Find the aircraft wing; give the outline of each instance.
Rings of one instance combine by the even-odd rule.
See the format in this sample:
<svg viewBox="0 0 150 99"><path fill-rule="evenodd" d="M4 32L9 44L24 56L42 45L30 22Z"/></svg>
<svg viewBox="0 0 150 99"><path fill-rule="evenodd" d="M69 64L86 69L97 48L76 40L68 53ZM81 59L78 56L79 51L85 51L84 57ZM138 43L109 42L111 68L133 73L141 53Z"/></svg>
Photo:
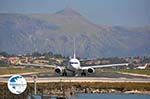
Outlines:
<svg viewBox="0 0 150 99"><path fill-rule="evenodd" d="M23 66L30 66L41 67L45 67L56 68L58 66L53 65L49 65L37 64L27 64L23 63L18 65Z"/></svg>
<svg viewBox="0 0 150 99"><path fill-rule="evenodd" d="M122 63L120 64L113 64L101 65L97 65L93 66L95 65L91 66L88 66L80 67L85 70L91 68L95 68L93 69L100 68L110 67L123 66L128 66L128 63Z"/></svg>

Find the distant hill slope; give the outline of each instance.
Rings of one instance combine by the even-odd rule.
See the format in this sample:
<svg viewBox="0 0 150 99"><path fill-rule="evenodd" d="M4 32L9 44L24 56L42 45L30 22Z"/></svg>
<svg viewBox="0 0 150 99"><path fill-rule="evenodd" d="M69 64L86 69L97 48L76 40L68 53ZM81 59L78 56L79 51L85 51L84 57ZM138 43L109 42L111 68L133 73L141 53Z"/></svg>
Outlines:
<svg viewBox="0 0 150 99"><path fill-rule="evenodd" d="M71 56L73 52L73 37L75 36L76 38L77 56L82 57L86 57L90 58L97 57L123 56L144 55L150 55L150 26L132 28L128 28L116 26L117 27L109 26L100 26L92 23L86 19L79 13L70 8L67 8L63 10L52 14L9 14L1 13L0 16L0 51L6 51L10 53L20 54L27 53L31 53L36 51L41 52L46 52L51 51L55 53L59 53L67 56Z"/></svg>

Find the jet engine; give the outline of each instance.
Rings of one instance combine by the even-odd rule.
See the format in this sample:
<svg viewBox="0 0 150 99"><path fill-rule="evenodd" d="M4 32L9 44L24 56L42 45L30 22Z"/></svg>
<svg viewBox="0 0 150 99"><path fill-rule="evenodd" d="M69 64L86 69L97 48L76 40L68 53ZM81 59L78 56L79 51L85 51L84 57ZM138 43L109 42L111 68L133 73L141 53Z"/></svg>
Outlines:
<svg viewBox="0 0 150 99"><path fill-rule="evenodd" d="M62 70L63 71L61 67L56 67L55 72L58 74L62 74Z"/></svg>
<svg viewBox="0 0 150 99"><path fill-rule="evenodd" d="M95 73L95 69L93 68L88 68L87 72L88 70L88 73Z"/></svg>

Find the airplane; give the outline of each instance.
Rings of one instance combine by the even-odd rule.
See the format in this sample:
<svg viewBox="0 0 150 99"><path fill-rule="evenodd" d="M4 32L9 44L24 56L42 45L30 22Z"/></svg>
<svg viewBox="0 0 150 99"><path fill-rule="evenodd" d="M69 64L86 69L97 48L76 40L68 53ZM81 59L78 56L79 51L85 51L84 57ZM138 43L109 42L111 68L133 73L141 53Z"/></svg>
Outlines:
<svg viewBox="0 0 150 99"><path fill-rule="evenodd" d="M147 69L145 68L149 65L147 64L143 65L145 66L139 66L135 69Z"/></svg>
<svg viewBox="0 0 150 99"><path fill-rule="evenodd" d="M128 66L128 63L114 64L100 65L90 66L86 66L82 67L80 63L79 59L76 58L75 47L75 40L74 42L74 51L73 58L70 57L69 61L68 62L67 66L60 66L48 65L32 64L21 64L19 65L30 66L40 66L54 68L56 74L63 76L67 76L68 75L67 71L72 72L73 76L79 76L79 74L82 76L86 76L88 72L90 74L91 74L95 73L95 69L100 68L112 67L119 66Z"/></svg>

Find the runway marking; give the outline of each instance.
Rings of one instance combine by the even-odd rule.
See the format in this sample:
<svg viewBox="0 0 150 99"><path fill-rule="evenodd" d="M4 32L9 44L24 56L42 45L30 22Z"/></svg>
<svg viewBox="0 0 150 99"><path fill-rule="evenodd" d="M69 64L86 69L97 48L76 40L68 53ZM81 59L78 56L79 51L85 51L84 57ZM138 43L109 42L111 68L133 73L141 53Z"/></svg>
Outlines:
<svg viewBox="0 0 150 99"><path fill-rule="evenodd" d="M47 77L43 78L38 78L36 79L37 83L42 83L57 82L111 82L109 83L114 82L114 83L117 82L115 83L120 82L126 82L141 83L150 83L150 79L148 78L149 79L135 78L110 78L96 77ZM32 83L34 82L32 78L30 77L25 77L25 79L26 79L28 83ZM8 78L0 78L0 82L5 82L5 84L8 80Z"/></svg>

